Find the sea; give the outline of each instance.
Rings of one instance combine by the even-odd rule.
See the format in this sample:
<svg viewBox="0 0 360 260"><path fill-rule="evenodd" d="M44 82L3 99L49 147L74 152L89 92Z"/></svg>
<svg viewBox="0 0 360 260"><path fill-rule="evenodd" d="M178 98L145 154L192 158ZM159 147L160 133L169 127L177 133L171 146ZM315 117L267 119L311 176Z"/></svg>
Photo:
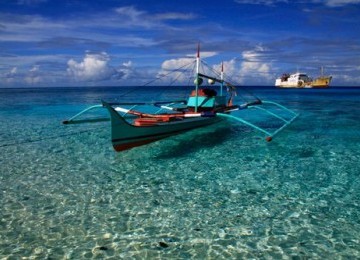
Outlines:
<svg viewBox="0 0 360 260"><path fill-rule="evenodd" d="M126 151L116 152L112 149L110 122L69 125L61 123L87 107L100 104L102 100L113 102L135 102L160 98L183 99L188 93L188 89L173 87L170 92L163 87L107 87L43 88L0 88L0 259L360 259L360 88L332 87L325 89L277 89L273 87L248 87L258 98L278 102L299 114L295 121L277 134L271 142L266 141L263 134L242 124L228 121L194 130ZM107 112L100 107L96 112L107 117Z"/></svg>

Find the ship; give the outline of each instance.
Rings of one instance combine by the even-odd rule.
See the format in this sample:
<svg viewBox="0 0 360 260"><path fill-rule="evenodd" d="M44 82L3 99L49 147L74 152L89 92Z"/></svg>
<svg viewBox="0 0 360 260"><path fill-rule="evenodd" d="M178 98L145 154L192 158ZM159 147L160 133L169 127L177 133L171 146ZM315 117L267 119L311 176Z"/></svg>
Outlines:
<svg viewBox="0 0 360 260"><path fill-rule="evenodd" d="M324 76L323 73L323 68L322 71L321 76L317 77L318 78L313 79L306 74L307 73L302 73L298 72L293 74L284 74L280 77L276 79L275 84L276 87L283 88L328 88L332 79L332 76Z"/></svg>

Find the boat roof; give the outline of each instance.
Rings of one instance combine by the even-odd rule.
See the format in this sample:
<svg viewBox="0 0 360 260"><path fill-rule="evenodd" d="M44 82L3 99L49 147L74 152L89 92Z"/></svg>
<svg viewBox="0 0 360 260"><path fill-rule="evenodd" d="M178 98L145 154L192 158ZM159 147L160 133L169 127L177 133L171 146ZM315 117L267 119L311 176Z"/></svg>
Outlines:
<svg viewBox="0 0 360 260"><path fill-rule="evenodd" d="M307 76L307 74L306 73L302 73L299 72L291 74L291 76Z"/></svg>

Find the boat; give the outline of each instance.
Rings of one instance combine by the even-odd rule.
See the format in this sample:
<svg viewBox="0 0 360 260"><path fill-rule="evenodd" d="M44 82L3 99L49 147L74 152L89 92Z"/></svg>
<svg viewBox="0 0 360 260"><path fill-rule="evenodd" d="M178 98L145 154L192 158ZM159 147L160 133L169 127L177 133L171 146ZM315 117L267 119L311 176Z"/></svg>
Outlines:
<svg viewBox="0 0 360 260"><path fill-rule="evenodd" d="M321 76L318 77L314 79L310 78L306 73L299 73L299 72L292 74L284 73L281 77L277 78L275 82L275 86L281 88L328 88L332 79L332 76L324 76L323 73L323 69L320 71L322 71Z"/></svg>
<svg viewBox="0 0 360 260"><path fill-rule="evenodd" d="M262 133L267 141L271 141L273 137L292 122L299 114L275 102L262 100L254 96L250 99L239 104L235 104L235 99L239 97L239 91L237 87L225 79L224 74L224 65L221 66L221 71L219 72L208 66L200 58L200 48L198 47L197 55L193 59L191 67L193 68L194 82L195 87L191 92L187 100L172 100L152 102L111 102L102 100L100 104L89 107L67 120L63 121L64 124L73 124L98 122L111 120L111 139L114 150L119 152L150 143L171 136L176 135L194 129L220 123L226 120L231 120L245 125ZM272 118L269 122L279 121L279 123L268 128L262 123L252 122L239 115L233 113L253 109L257 109ZM108 112L110 118L87 118L83 119L84 115L91 110L105 108ZM204 64L209 68L208 72L204 72L200 70ZM207 86L200 86L204 83L204 79L208 81ZM217 90L214 89L215 84Z"/></svg>

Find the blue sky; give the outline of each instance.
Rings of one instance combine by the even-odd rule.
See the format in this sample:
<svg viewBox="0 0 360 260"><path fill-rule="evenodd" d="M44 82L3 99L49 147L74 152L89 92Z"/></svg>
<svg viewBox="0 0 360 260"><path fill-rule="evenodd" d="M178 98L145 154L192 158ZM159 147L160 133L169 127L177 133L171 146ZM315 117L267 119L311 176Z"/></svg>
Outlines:
<svg viewBox="0 0 360 260"><path fill-rule="evenodd" d="M199 41L207 63L216 65L224 61L226 73L243 85L273 85L276 77L286 72L305 72L314 77L320 74L320 66L324 67L325 73L333 76L333 86L360 86L360 0L208 0L204 1L188 0L103 0L99 1L63 0L0 0L0 87L53 86L116 86L141 85L148 81L161 71L182 63L190 55L194 55Z"/></svg>

